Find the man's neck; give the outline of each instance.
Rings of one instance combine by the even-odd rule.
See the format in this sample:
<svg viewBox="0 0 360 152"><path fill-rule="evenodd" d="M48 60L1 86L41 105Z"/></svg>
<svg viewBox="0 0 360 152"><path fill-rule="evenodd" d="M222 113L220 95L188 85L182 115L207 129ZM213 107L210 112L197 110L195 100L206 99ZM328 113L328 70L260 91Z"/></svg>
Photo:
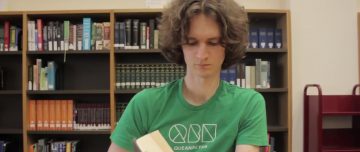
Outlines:
<svg viewBox="0 0 360 152"><path fill-rule="evenodd" d="M193 105L197 106L201 105L205 103L215 94L217 89L219 86L220 82L220 78L218 77L211 78L207 78L191 77L190 75L186 75L184 78L183 87L183 95L187 102Z"/></svg>

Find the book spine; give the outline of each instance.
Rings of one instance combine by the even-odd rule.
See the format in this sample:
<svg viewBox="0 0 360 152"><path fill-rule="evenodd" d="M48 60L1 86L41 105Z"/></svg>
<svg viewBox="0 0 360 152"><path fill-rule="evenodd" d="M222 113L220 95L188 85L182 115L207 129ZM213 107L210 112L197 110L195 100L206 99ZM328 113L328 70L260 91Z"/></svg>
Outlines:
<svg viewBox="0 0 360 152"><path fill-rule="evenodd" d="M91 48L91 27L92 29L91 19L89 18L83 18L83 30L82 45L83 50L90 50Z"/></svg>
<svg viewBox="0 0 360 152"><path fill-rule="evenodd" d="M4 26L4 51L9 51L10 39L10 23L9 21L5 21Z"/></svg>
<svg viewBox="0 0 360 152"><path fill-rule="evenodd" d="M69 50L70 35L70 21L64 21L64 49L65 51Z"/></svg>
<svg viewBox="0 0 360 152"><path fill-rule="evenodd" d="M120 22L116 22L115 24L114 31L115 32L114 35L114 45L115 49L121 48L120 47Z"/></svg>
<svg viewBox="0 0 360 152"><path fill-rule="evenodd" d="M266 36L267 33L266 28L259 28L259 38L260 48L266 48L268 42L267 39L267 34Z"/></svg>
<svg viewBox="0 0 360 152"><path fill-rule="evenodd" d="M37 19L37 43L38 51L42 51L44 50L43 47L43 33L42 35L43 29L43 24L42 19Z"/></svg>
<svg viewBox="0 0 360 152"><path fill-rule="evenodd" d="M138 49L139 47L139 29L140 23L139 19L133 19L132 22L133 20L132 29L133 27L132 33L133 31L132 36L133 40L132 41L132 48L134 49Z"/></svg>

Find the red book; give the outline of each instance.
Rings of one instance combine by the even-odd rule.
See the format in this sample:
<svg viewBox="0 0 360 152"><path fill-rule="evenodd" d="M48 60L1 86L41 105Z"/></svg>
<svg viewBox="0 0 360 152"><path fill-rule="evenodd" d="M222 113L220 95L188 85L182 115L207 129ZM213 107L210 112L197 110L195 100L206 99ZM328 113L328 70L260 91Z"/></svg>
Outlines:
<svg viewBox="0 0 360 152"><path fill-rule="evenodd" d="M9 21L5 21L4 28L4 51L9 51L10 43L10 23Z"/></svg>
<svg viewBox="0 0 360 152"><path fill-rule="evenodd" d="M38 42L38 51L43 51L43 26L42 19L37 19L37 34L38 40L37 38Z"/></svg>

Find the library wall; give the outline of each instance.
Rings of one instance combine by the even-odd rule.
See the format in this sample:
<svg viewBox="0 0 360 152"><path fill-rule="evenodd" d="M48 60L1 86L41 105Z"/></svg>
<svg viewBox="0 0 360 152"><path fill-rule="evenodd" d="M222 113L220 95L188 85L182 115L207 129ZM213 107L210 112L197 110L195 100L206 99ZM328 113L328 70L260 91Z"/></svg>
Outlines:
<svg viewBox="0 0 360 152"><path fill-rule="evenodd" d="M338 0L319 0L315 1L311 0L290 0L290 5L292 25L292 59L293 63L292 67L293 85L293 135L292 148L294 152L303 151L303 91L305 84L312 83L320 83L324 94L350 94L354 84L359 83L358 76L358 71L359 67L358 63L357 44L357 22L358 0L350 0L346 1ZM352 124L347 117L347 121L330 120L330 122L325 123L332 126L343 123L343 125L336 127L346 127ZM335 124L333 121L337 121Z"/></svg>
<svg viewBox="0 0 360 152"><path fill-rule="evenodd" d="M58 1L50 0L25 0L27 1L19 0L0 0L0 6L0 10L62 10L95 9L111 9L134 8L147 8L146 4L147 0L133 0L129 1L119 0L65 0ZM277 9L286 8L286 0L235 0L248 8ZM1 5L2 2L5 2L5 5ZM165 1L170 1L168 0L162 0ZM6 5L6 7L1 7Z"/></svg>
<svg viewBox="0 0 360 152"><path fill-rule="evenodd" d="M353 85L359 82L358 78L359 68L357 56L357 21L356 16L358 11L360 11L360 0L319 0L315 1L311 0L245 0L235 0L242 4L248 9L289 9L291 13L292 43L292 51L293 101L293 108L292 112L293 118L293 136L292 147L293 151L303 151L303 131L303 89L306 83L319 83L322 87L325 94L349 94ZM64 10L68 9L72 10L85 9L101 9L146 8L145 0L133 0L124 2L120 0L107 0L103 1L97 0L64 0L60 1L48 0L0 0L0 10Z"/></svg>

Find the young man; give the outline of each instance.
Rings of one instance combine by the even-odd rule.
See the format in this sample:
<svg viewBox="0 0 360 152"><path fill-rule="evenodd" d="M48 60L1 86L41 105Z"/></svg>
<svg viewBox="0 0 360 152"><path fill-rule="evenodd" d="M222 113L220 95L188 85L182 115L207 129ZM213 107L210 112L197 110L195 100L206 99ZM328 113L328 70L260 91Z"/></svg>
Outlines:
<svg viewBox="0 0 360 152"><path fill-rule="evenodd" d="M227 152L231 151L242 152L258 152L260 146L267 146L267 133L265 103L263 97L258 93L249 89L243 89L220 80L220 70L226 68L237 62L243 57L247 42L248 23L245 11L232 0L173 0L168 7L164 10L160 26L160 37L162 53L169 61L184 65L186 69L186 74L184 78L170 83L165 86L143 90L133 97L111 136L112 143L108 152L120 152L133 151L132 140L154 131L159 130L174 151L209 152Z"/></svg>

